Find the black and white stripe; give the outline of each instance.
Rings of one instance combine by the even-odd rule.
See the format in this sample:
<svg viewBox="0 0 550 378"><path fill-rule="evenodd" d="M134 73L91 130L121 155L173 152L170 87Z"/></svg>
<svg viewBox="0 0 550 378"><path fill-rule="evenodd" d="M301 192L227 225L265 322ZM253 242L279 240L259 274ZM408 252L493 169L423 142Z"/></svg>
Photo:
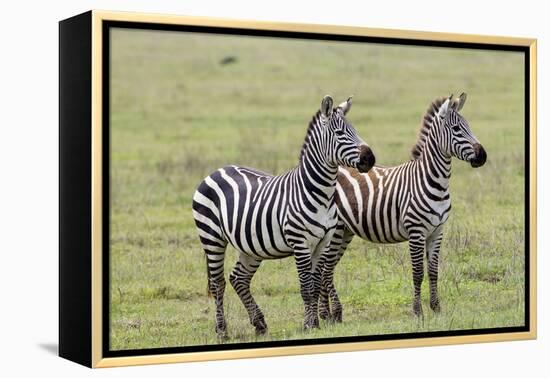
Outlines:
<svg viewBox="0 0 550 378"><path fill-rule="evenodd" d="M420 292L424 273L423 258L427 259L430 288L430 306L435 311L441 310L437 292L438 264L443 227L449 216L451 207L449 184L451 173L451 160L453 156L468 162L474 167L482 166L486 160L486 153L473 134L465 118L459 113L467 96L463 94L454 102L451 97L435 101L429 108L424 118L418 140L412 151L412 160L395 167L373 167L367 175L353 169L341 168L338 175L337 202L340 220L331 243L322 274L322 286L319 311L322 318L342 321L342 308L333 283L334 269L354 235L378 243L394 243L408 241L412 264L414 291L413 312L419 316L422 312ZM332 312L328 302L332 301Z"/></svg>
<svg viewBox="0 0 550 378"><path fill-rule="evenodd" d="M351 107L351 98L333 109L331 96L326 96L322 102L321 107L310 123L297 167L279 176L274 176L249 168L237 166L229 166L219 169L204 179L198 187L193 198L193 213L200 239L206 255L209 284L209 291L214 297L216 305L216 333L223 338L227 338L226 323L223 306L223 297L225 288L224 261L226 246L230 244L239 251L239 260L228 278L248 312L251 323L259 334L266 333L267 326L262 312L250 292L250 281L263 260L284 258L293 255L296 261L305 309L304 327L309 328L318 326L317 307L320 288L320 271L326 247L334 231L338 219L335 201L335 191L338 166L354 167L365 173L374 165L374 155L344 116Z"/></svg>

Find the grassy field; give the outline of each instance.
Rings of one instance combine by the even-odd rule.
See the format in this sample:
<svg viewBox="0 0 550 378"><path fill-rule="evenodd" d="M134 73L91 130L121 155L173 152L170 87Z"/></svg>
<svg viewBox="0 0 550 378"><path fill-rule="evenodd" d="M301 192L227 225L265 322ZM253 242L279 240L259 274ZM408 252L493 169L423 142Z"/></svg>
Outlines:
<svg viewBox="0 0 550 378"><path fill-rule="evenodd" d="M252 291L265 314L269 329L268 335L256 338L245 311L233 289L228 285L225 302L230 342L242 342L511 326L524 325L524 217L523 56L518 53L270 39L123 30L113 31L111 59L111 200L110 345L112 350L180 346L215 343L213 299L207 297L204 253L200 249L191 211L191 199L197 184L216 168L229 164L240 164L279 174L296 165L308 122L319 107L323 95L331 94L337 103L354 94L354 105L348 117L374 151L379 164L392 165L407 161L424 111L434 98L466 90L469 96L463 112L488 154L487 165L474 171L467 163L454 160L451 187L453 210L445 231L440 268L440 294L443 312L435 316L429 309L427 281L423 287L425 317L422 322L411 315L412 289L411 267L406 243L395 245L375 245L356 238L337 269L335 279L344 307L344 323L334 325L322 323L320 330L302 332L303 310L293 258L263 263L252 282ZM226 260L226 273L232 269L238 253L229 247Z"/></svg>

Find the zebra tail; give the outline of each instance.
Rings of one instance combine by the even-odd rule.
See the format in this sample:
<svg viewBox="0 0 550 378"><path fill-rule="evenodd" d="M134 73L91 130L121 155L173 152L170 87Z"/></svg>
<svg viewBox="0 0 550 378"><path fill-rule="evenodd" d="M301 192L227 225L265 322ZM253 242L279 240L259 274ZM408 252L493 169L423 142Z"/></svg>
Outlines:
<svg viewBox="0 0 550 378"><path fill-rule="evenodd" d="M207 282L206 289L208 298L212 298L212 294L210 289L211 275L210 270L208 264L208 259L206 253L205 255L206 268L207 276Z"/></svg>

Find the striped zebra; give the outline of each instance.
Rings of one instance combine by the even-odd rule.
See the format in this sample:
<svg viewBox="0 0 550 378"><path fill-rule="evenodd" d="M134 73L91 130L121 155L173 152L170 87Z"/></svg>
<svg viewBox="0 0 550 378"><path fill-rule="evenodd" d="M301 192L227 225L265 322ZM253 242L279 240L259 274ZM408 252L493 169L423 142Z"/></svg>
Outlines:
<svg viewBox="0 0 550 378"><path fill-rule="evenodd" d="M267 332L267 326L262 312L250 292L251 279L263 260L278 259L294 255L299 277L300 291L305 307L304 328L318 327L318 298L320 289L322 260L328 243L332 236L338 219L335 198L336 179L339 165L356 168L360 172L367 172L374 164L374 155L345 117L351 106L351 97L334 109L332 97L324 96L320 109L310 122L301 152L298 166L282 175L275 176L252 169L238 166L229 166L219 169L204 179L197 188L193 198L193 214L201 243L206 255L209 294L214 297L216 308L216 332L220 339L227 339L226 323L223 306L223 299L225 287L224 268L225 251L228 243L239 251L239 260L228 278L244 305L257 335Z"/></svg>
<svg viewBox="0 0 550 378"><path fill-rule="evenodd" d="M464 92L458 99L447 98L435 100L428 109L423 119L417 142L412 150L412 160L394 167L373 167L366 175L353 169L343 168L339 169L336 201L340 219L323 268L319 310L320 317L338 322L342 320L342 307L333 284L334 269L354 235L376 243L396 243L408 240L411 261L414 288L413 311L415 315L422 315L421 289L424 273L424 255L426 256L430 290L430 307L435 313L441 310L437 291L438 263L444 225L450 215L451 203L449 192L449 182L451 174L451 160L453 156L468 162L475 168L480 167L485 163L487 156L485 150L473 134L465 118L459 113L467 99ZM329 301L333 304L331 311Z"/></svg>

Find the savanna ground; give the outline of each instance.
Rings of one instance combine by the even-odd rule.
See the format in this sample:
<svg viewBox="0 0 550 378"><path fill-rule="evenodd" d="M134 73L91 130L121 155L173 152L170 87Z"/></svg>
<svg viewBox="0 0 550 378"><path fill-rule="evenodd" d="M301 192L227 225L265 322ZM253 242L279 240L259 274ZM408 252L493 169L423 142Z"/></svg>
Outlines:
<svg viewBox="0 0 550 378"><path fill-rule="evenodd" d="M302 331L303 307L293 258L264 262L252 281L252 291L265 314L270 331L265 336L257 337L234 290L228 284L225 305L231 342L240 342L517 326L524 324L524 217L523 56L518 53L474 50L324 42L124 30L113 31L111 59L111 198L110 347L114 350L195 345L217 343L214 327L214 302L206 293L205 257L199 245L191 210L192 195L198 183L213 170L228 164L240 164L279 174L296 165L307 126L325 94L331 94L337 103L354 94L354 104L348 118L373 149L380 165L395 165L407 160L427 104L437 97L465 91L470 95L462 112L489 154L487 164L477 170L455 159L450 189L454 207L446 228L442 251L439 282L442 312L434 315L429 308L427 278L423 285L424 320L411 316L412 280L407 244L377 245L355 238L339 266L335 278L344 307L343 324L321 323L321 328L310 332ZM226 273L232 269L238 253L229 247L226 259Z"/></svg>

